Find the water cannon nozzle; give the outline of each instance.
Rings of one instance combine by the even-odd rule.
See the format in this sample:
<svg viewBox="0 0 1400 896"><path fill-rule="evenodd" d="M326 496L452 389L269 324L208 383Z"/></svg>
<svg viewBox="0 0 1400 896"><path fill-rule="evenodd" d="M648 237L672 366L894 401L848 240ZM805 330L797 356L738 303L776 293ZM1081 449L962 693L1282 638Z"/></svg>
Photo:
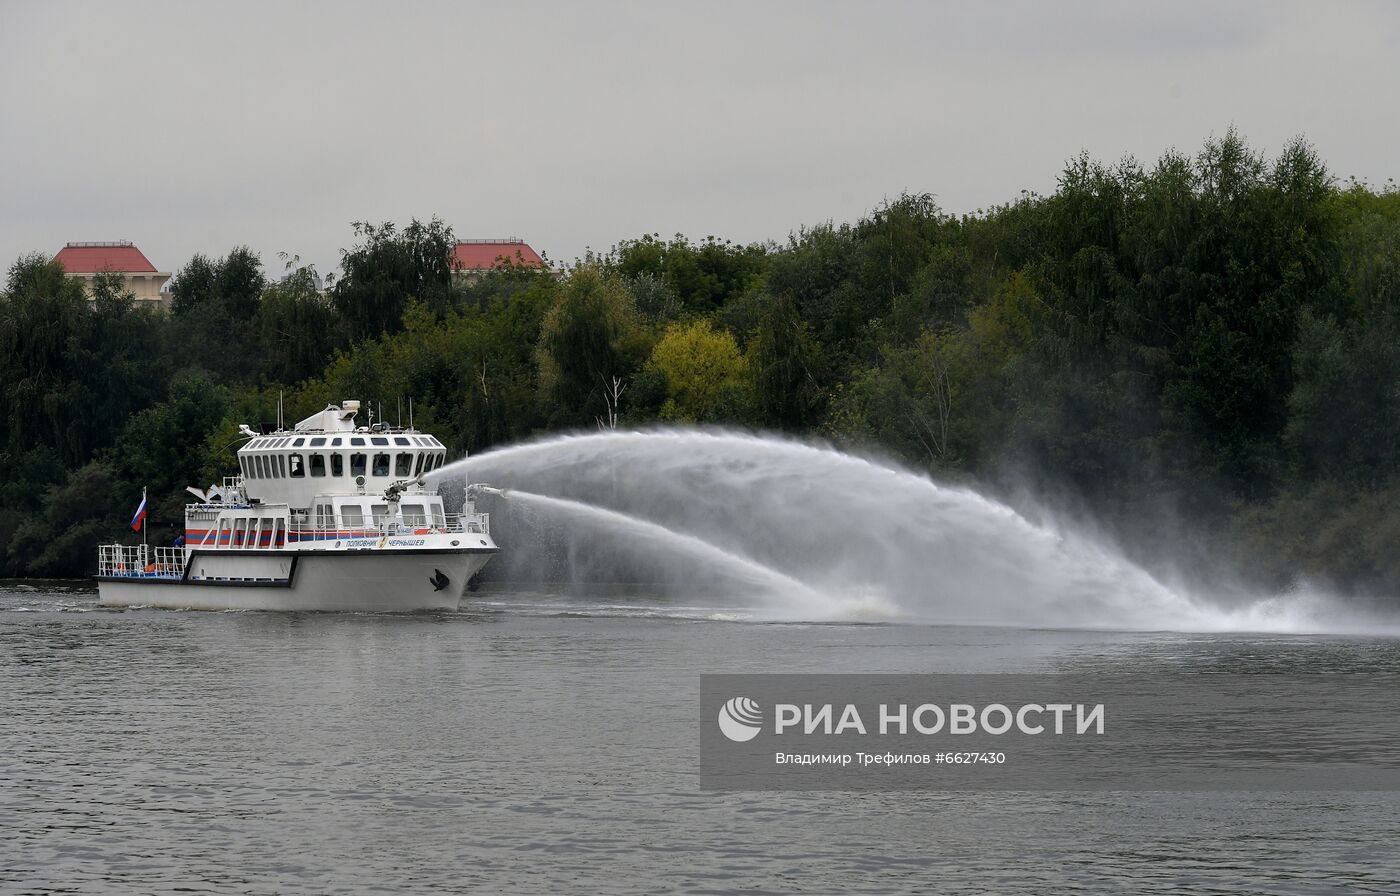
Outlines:
<svg viewBox="0 0 1400 896"><path fill-rule="evenodd" d="M484 484L477 483L468 485L467 490L469 495L477 496L475 495L487 494L509 499L508 489L494 487Z"/></svg>

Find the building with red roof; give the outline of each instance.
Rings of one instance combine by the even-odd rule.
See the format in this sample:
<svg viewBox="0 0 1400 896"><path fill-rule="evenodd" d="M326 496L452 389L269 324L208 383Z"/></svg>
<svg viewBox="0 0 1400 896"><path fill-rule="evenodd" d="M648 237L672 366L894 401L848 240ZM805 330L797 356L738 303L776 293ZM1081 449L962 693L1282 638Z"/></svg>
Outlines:
<svg viewBox="0 0 1400 896"><path fill-rule="evenodd" d="M512 238L508 239L479 239L459 241L453 249L453 264L458 275L474 278L496 269L513 266L536 268L545 268L545 262L535 250L522 240Z"/></svg>
<svg viewBox="0 0 1400 896"><path fill-rule="evenodd" d="M108 242L70 242L55 256L55 260L62 264L68 277L82 279L90 295L94 278L101 273L120 274L126 287L134 294L138 302L167 305L161 289L172 276L171 272L160 272L137 247L128 241Z"/></svg>

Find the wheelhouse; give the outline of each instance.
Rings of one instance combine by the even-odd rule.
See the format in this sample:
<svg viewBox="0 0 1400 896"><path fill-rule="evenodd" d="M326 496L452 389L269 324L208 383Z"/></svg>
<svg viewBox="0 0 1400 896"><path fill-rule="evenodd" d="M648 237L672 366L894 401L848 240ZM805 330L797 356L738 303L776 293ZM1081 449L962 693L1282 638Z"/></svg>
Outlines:
<svg viewBox="0 0 1400 896"><path fill-rule="evenodd" d="M381 493L395 482L416 479L441 467L446 459L446 448L434 436L407 432L339 434L276 434L254 438L239 451L238 461L245 488L251 497L270 497L287 491Z"/></svg>

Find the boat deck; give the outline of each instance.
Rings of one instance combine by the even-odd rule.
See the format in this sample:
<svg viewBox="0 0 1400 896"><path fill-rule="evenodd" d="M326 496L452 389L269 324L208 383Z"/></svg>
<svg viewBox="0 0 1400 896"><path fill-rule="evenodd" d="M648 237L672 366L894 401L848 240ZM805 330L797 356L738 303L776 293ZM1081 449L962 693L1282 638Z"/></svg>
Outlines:
<svg viewBox="0 0 1400 896"><path fill-rule="evenodd" d="M115 545L101 545L99 549L99 578L161 579L178 581L183 579L187 555L183 548Z"/></svg>

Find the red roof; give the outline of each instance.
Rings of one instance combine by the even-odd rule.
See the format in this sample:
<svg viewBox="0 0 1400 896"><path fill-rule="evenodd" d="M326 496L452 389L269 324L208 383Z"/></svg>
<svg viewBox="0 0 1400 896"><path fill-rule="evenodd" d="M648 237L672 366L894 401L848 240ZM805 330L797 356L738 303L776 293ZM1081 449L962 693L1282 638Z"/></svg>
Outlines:
<svg viewBox="0 0 1400 896"><path fill-rule="evenodd" d="M471 271L488 270L511 263L532 267L542 267L544 263L540 256L527 244L518 240L489 241L485 240L472 240L457 243L454 249L453 257L459 269Z"/></svg>
<svg viewBox="0 0 1400 896"><path fill-rule="evenodd" d="M156 269L140 250L130 243L70 243L59 251L55 259L70 273L95 273L106 271L125 273L156 273Z"/></svg>

